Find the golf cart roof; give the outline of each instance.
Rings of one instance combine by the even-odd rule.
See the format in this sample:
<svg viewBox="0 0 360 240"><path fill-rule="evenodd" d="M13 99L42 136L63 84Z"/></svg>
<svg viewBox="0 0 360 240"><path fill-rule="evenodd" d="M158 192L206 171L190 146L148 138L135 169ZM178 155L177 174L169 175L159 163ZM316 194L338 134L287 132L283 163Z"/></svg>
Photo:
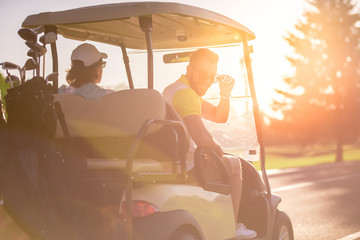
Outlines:
<svg viewBox="0 0 360 240"><path fill-rule="evenodd" d="M152 16L152 39L153 49L164 49L195 48L209 46L235 44L242 42L242 37L244 33L249 41L255 38L254 33L241 24L229 18L215 12L185 4L165 2L128 2L126 3L119 3L85 7L57 12L46 12L28 16L24 21L22 26L32 28L40 26L56 26L59 34L66 38L85 41L88 40L115 45L125 44L126 48L139 49L146 49L146 42L142 31L139 26L139 16Z"/></svg>

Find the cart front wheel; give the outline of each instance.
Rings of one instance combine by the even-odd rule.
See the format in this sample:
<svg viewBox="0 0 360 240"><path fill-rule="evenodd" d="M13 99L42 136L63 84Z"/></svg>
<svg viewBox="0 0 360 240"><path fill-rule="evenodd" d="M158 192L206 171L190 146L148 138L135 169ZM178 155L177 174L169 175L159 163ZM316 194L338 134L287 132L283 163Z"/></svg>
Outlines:
<svg viewBox="0 0 360 240"><path fill-rule="evenodd" d="M200 238L195 234L190 231L186 231L181 229L179 229L175 231L169 239L170 240L200 240Z"/></svg>
<svg viewBox="0 0 360 240"><path fill-rule="evenodd" d="M286 213L281 211L277 211L274 228L273 240L294 240L293 230L291 221L287 214Z"/></svg>

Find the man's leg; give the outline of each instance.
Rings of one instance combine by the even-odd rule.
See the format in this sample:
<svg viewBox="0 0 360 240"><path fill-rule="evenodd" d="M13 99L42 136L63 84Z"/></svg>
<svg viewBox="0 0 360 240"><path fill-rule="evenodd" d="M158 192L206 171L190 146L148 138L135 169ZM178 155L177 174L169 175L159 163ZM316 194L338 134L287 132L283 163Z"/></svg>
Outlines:
<svg viewBox="0 0 360 240"><path fill-rule="evenodd" d="M256 237L257 233L254 231L246 228L246 226L242 223L238 223L238 214L240 205L242 190L242 171L241 162L239 158L235 156L227 155L228 156L223 156L223 158L224 162L228 161L229 167L230 165L230 169L229 173L230 173L231 194L233 206L235 220L236 226L236 231L237 239L250 239Z"/></svg>
<svg viewBox="0 0 360 240"><path fill-rule="evenodd" d="M230 155L222 156L222 159L230 178L231 196L233 208L235 224L236 228L235 230L237 239L250 239L256 237L256 232L252 230L247 229L243 223L238 223L238 214L240 206L241 197L242 191L242 173L241 162L239 158L235 156ZM221 176L217 165L213 161L209 161L207 165L206 163L203 170L207 180L211 182L222 181L222 177Z"/></svg>
<svg viewBox="0 0 360 240"><path fill-rule="evenodd" d="M242 174L241 163L239 158L234 156L229 155L227 156L223 156L222 158L228 171L230 175L231 195L233 205L233 209L234 213L235 223L237 223L239 209L240 205L242 189Z"/></svg>
<svg viewBox="0 0 360 240"><path fill-rule="evenodd" d="M231 196L233 207L235 223L237 223L239 207L240 207L241 196L242 188L242 181L241 166L240 159L235 156L228 155L222 157L223 162L229 176L231 191ZM217 182L223 180L218 168L214 161L205 161L206 164L204 164L202 169L205 180L211 182Z"/></svg>

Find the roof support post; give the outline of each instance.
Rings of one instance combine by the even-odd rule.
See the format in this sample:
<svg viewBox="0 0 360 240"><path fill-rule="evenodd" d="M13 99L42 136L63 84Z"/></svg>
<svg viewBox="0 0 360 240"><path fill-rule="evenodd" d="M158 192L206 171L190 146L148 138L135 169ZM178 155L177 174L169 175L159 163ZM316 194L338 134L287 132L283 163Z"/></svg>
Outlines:
<svg viewBox="0 0 360 240"><path fill-rule="evenodd" d="M128 79L129 87L130 89L134 89L133 79L132 78L129 62L130 62L129 59L126 49L125 44L123 43L121 43L120 46L122 50L122 52L124 63L126 70L127 77Z"/></svg>
<svg viewBox="0 0 360 240"><path fill-rule="evenodd" d="M139 23L140 27L145 34L146 40L147 49L148 61L148 87L149 89L153 89L153 51L151 38L152 24L152 17L150 16L143 16L139 17Z"/></svg>
<svg viewBox="0 0 360 240"><path fill-rule="evenodd" d="M260 156L262 176L266 186L267 194L270 195L271 193L270 185L267 176L265 166L265 151L263 141L262 123L263 123L262 117L258 103L257 99L256 94L253 76L251 64L250 53L250 48L248 45L247 39L247 35L246 34L242 34L243 43L243 47L245 62L247 73L249 85L249 87L251 94L253 103L253 107L254 117L257 135L258 140L260 147Z"/></svg>

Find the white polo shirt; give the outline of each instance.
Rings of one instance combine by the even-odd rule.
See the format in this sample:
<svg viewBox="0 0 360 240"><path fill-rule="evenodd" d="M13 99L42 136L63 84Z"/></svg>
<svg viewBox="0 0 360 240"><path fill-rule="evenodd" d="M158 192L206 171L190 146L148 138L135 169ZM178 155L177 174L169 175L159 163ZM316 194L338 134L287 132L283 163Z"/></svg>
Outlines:
<svg viewBox="0 0 360 240"><path fill-rule="evenodd" d="M188 79L182 74L178 80L167 87L163 90L163 95L167 103L169 103L176 111L180 116L183 119L188 116L193 115L197 115L201 116L201 108L202 98L198 96L196 92L191 88ZM186 166L187 170L191 170L194 166L194 153L197 146L190 136L190 144L189 149L186 155Z"/></svg>
<svg viewBox="0 0 360 240"><path fill-rule="evenodd" d="M64 85L59 88L59 93L67 93L79 95L84 97L87 99L96 99L104 96L110 93L114 92L114 90L110 89L105 89L99 86L94 83L89 83L85 85L84 85L79 88L67 87L63 87Z"/></svg>

